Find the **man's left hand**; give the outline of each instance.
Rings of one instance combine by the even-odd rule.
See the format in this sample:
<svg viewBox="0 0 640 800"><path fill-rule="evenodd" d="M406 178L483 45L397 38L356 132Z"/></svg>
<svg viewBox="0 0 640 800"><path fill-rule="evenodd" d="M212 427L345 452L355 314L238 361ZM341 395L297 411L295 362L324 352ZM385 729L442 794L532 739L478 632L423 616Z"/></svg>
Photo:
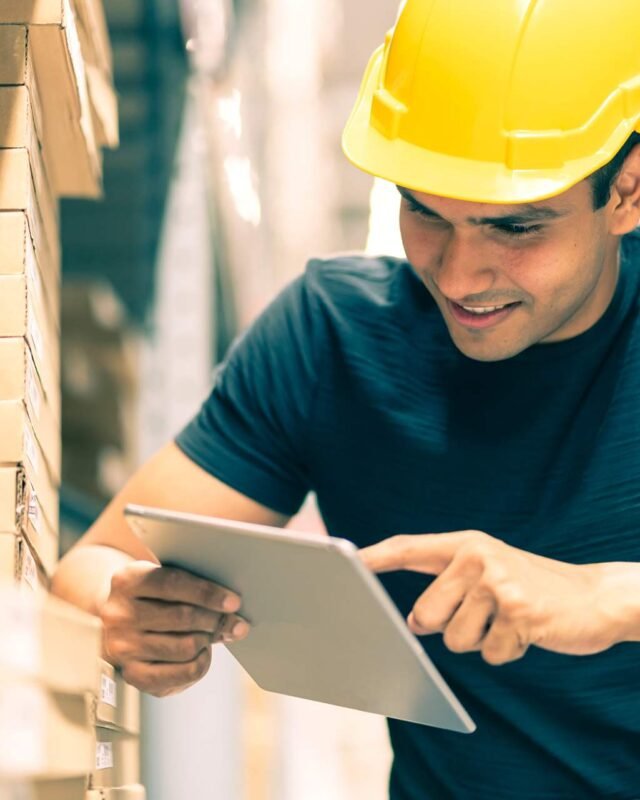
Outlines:
<svg viewBox="0 0 640 800"><path fill-rule="evenodd" d="M374 572L406 570L438 576L416 602L408 619L409 628L418 635L442 633L447 647L457 653L479 651L489 664L500 665L521 658L531 645L564 654L585 655L597 653L607 649L620 640L620 622L617 618L618 593L611 590L608 564L575 565L550 559L523 551L480 531L464 531L451 533L396 536L359 551L364 563Z"/></svg>

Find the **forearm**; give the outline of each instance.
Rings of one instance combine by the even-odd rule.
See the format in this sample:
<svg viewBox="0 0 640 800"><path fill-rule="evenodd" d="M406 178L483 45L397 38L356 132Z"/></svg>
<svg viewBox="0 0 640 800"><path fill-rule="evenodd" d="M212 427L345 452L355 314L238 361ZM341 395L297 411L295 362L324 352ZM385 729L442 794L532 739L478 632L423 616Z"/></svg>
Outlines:
<svg viewBox="0 0 640 800"><path fill-rule="evenodd" d="M112 575L117 571L135 560L131 555L111 547L87 544L72 549L61 561L53 577L52 593L94 615L98 615L100 607L109 595Z"/></svg>
<svg viewBox="0 0 640 800"><path fill-rule="evenodd" d="M596 565L602 571L602 600L616 632L615 643L632 642L640 642L640 563L622 562L613 562Z"/></svg>

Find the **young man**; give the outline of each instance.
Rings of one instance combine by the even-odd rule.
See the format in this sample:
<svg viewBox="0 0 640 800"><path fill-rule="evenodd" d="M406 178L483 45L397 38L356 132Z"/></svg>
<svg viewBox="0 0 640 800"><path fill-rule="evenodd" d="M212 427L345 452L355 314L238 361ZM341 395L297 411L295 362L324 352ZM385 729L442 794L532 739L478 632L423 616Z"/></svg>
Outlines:
<svg viewBox="0 0 640 800"><path fill-rule="evenodd" d="M160 696L177 691L199 679L209 667L212 641L250 635L238 598L191 575L158 567L121 518L124 503L137 502L282 526L295 513L309 490L315 490L328 530L360 544L366 564L376 570L434 662L479 725L472 737L390 721L395 757L390 792L393 800L639 798L640 794L640 335L640 237L640 152L633 132L640 119L640 51L635 40L640 20L638 0L620 0L587 13L577 0L504 0L488 5L470 0L407 0L386 46L374 55L345 135L345 151L357 165L397 184L402 195L401 227L408 261L349 257L312 262L232 350L202 411L175 441L144 466L59 567L55 591L102 617L106 653L134 685Z"/></svg>

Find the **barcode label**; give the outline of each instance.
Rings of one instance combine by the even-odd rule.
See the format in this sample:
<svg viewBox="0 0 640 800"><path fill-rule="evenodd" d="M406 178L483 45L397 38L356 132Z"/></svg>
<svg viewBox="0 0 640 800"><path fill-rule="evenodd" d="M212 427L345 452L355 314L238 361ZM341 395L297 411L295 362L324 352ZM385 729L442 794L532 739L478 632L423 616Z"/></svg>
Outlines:
<svg viewBox="0 0 640 800"><path fill-rule="evenodd" d="M113 747L111 743L102 743L98 742L96 746L96 769L100 770L113 768L114 763L113 758Z"/></svg>
<svg viewBox="0 0 640 800"><path fill-rule="evenodd" d="M22 553L22 567L20 579L21 579L21 584L27 587L32 591L36 591L38 582L37 566L34 558L30 552L27 546L23 544Z"/></svg>
<svg viewBox="0 0 640 800"><path fill-rule="evenodd" d="M37 534L41 535L41 513L36 491L31 482L28 482L28 505L27 516Z"/></svg>
<svg viewBox="0 0 640 800"><path fill-rule="evenodd" d="M36 472L39 471L39 459L37 447L33 436L28 428L25 428L23 442L24 440L24 448L26 457Z"/></svg>
<svg viewBox="0 0 640 800"><path fill-rule="evenodd" d="M27 394L30 406L33 412L35 419L39 421L41 410L41 399L38 387L38 377L34 366L30 357L28 357L27 361L26 382Z"/></svg>
<svg viewBox="0 0 640 800"><path fill-rule="evenodd" d="M116 682L107 675L103 674L101 677L101 701L117 709L117 689Z"/></svg>
<svg viewBox="0 0 640 800"><path fill-rule="evenodd" d="M30 309L28 321L28 334L38 357L43 362L45 354L44 351L44 340L33 311Z"/></svg>
<svg viewBox="0 0 640 800"><path fill-rule="evenodd" d="M27 233L26 240L26 247L25 268L28 290L33 292L38 302L42 304L43 293L42 286L36 260L35 252L31 236Z"/></svg>

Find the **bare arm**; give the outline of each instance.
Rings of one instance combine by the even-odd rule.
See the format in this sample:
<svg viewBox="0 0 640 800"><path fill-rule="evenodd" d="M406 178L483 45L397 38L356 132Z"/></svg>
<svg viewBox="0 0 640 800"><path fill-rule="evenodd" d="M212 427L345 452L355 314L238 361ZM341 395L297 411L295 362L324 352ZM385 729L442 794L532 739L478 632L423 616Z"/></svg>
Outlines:
<svg viewBox="0 0 640 800"><path fill-rule="evenodd" d="M96 615L108 595L113 573L134 560L155 561L154 556L133 533L123 516L123 510L127 503L132 503L283 527L289 518L254 502L211 476L186 457L175 444L169 443L140 468L106 508L94 524L59 564L53 580L53 593Z"/></svg>
<svg viewBox="0 0 640 800"><path fill-rule="evenodd" d="M214 478L188 459L175 444L170 443L140 468L87 532L61 561L53 579L53 593L101 618L104 629L104 656L122 669L126 679L141 689L159 695L171 694L192 684L206 672L210 664L212 643L245 637L249 629L241 617L241 600L221 587L181 571L161 568L152 554L130 529L122 514L125 504L132 503L284 527L288 518L253 501Z"/></svg>

